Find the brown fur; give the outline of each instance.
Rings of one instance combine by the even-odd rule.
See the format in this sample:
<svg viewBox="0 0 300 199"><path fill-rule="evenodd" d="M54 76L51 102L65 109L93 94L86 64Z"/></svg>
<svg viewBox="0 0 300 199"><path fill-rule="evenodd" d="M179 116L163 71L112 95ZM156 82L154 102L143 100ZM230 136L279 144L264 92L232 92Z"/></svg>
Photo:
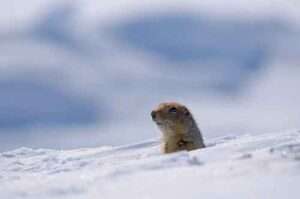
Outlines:
<svg viewBox="0 0 300 199"><path fill-rule="evenodd" d="M205 147L201 133L191 113L185 106L175 102L171 102L167 103L162 103L154 110L151 113L153 120L158 126L162 133L162 140L161 149L163 153L170 153L179 151L184 150L188 150L188 151Z"/></svg>

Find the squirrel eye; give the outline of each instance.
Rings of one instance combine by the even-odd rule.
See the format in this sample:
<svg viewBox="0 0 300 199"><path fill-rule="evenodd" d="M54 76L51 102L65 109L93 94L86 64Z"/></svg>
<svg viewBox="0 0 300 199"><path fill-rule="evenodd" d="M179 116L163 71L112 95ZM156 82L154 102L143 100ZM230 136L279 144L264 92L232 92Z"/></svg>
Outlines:
<svg viewBox="0 0 300 199"><path fill-rule="evenodd" d="M177 113L177 109L174 107L173 107L169 109L169 113Z"/></svg>
<svg viewBox="0 0 300 199"><path fill-rule="evenodd" d="M189 111L186 111L185 114L187 116L191 115L190 114Z"/></svg>

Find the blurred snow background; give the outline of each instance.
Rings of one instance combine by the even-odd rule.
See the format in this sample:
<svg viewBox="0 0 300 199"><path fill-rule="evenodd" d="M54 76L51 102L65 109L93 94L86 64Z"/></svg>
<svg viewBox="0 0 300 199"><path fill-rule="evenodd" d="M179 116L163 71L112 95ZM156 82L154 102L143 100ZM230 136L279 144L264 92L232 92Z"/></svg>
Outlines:
<svg viewBox="0 0 300 199"><path fill-rule="evenodd" d="M300 4L297 0L282 1L278 0L258 1L235 0L227 1L169 1L124 0L110 2L106 1L30 0L25 2L13 1L1 1L0 14L0 151L7 150L23 146L32 147L45 147L62 149L79 147L126 144L160 136L150 119L149 113L155 105L163 101L178 101L188 105L193 112L203 132L204 137L269 132L300 127L299 93L300 79Z"/></svg>

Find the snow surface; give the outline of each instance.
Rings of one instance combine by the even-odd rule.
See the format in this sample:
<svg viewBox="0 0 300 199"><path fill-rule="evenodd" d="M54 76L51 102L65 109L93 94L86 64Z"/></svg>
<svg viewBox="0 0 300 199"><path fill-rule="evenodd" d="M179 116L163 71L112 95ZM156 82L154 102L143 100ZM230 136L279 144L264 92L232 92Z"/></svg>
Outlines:
<svg viewBox="0 0 300 199"><path fill-rule="evenodd" d="M0 153L0 198L7 199L27 198L32 199L56 198L73 199L79 198L90 199L128 198L132 199L167 198L186 198L190 199L209 198L266 199L299 198L300 168L300 130L291 130L284 132L280 132L258 135L227 136L207 140L207 148L190 152L181 152L168 155L160 155L158 139L125 146L115 147L84 148L73 150L57 150L22 148L11 151Z"/></svg>

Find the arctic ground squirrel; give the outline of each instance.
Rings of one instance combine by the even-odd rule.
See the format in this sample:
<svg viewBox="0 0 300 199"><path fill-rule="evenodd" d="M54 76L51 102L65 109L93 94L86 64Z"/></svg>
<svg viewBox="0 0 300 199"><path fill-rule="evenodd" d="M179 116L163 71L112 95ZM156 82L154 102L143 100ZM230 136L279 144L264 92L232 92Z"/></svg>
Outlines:
<svg viewBox="0 0 300 199"><path fill-rule="evenodd" d="M168 102L166 103L162 103L154 110L151 113L152 120L157 124L162 133L161 148L162 153L170 153L185 150L189 151L192 150L203 148L205 147L200 129L198 128L197 124L188 108L181 104L174 102Z"/></svg>

